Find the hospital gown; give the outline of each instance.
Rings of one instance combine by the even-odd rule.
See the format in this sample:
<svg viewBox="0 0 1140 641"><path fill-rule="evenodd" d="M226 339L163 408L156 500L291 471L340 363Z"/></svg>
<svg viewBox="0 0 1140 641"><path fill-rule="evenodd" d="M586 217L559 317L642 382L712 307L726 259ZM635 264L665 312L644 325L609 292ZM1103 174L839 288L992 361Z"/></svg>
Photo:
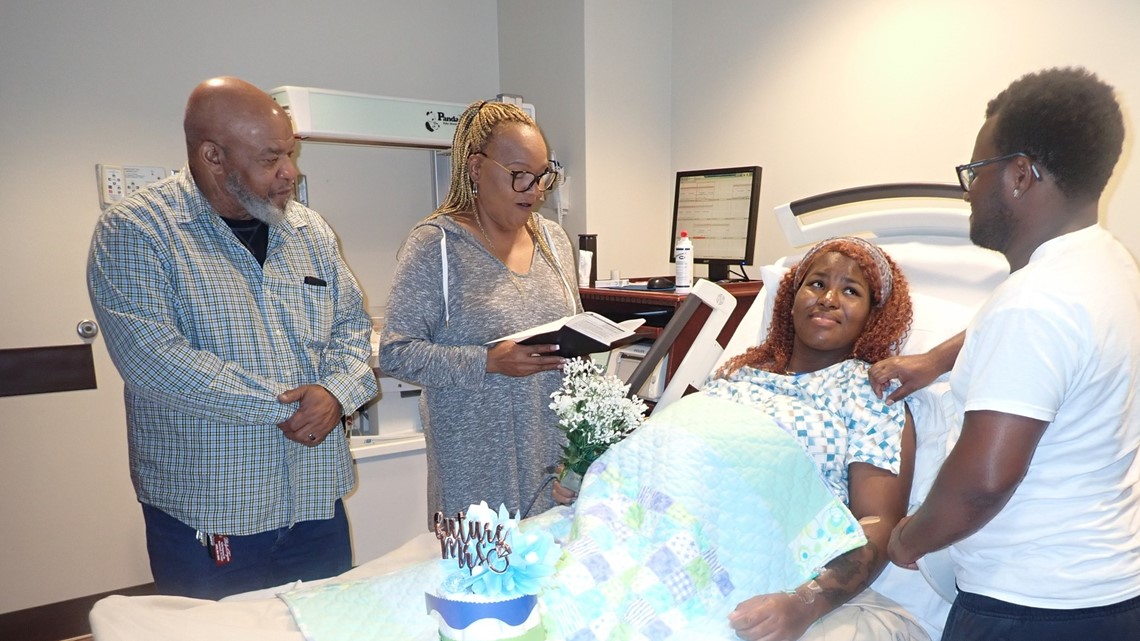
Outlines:
<svg viewBox="0 0 1140 641"><path fill-rule="evenodd" d="M898 474L900 463L901 435L905 420L905 409L902 403L888 405L876 396L869 383L867 362L851 359L818 371L792 375L782 375L745 366L725 378L712 380L704 389L707 394L753 406L771 416L779 426L796 438L814 460L832 492L844 502L848 502L848 465L853 462L862 462Z"/></svg>

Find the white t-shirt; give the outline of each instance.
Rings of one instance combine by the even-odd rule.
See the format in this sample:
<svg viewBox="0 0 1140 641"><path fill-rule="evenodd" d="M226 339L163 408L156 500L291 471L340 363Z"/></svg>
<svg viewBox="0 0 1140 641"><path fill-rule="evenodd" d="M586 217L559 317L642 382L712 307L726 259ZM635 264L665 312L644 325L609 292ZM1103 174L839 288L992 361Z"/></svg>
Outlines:
<svg viewBox="0 0 1140 641"><path fill-rule="evenodd" d="M957 411L992 410L1050 422L1035 451L1026 476L1002 511L980 530L950 548L961 590L1031 607L1070 609L1107 605L1140 595L1140 292L1140 278L1134 258L1106 230L1096 225L1046 242L1034 252L1028 264L999 286L968 327L965 342L950 378ZM952 435L952 443L960 436L960 425Z"/></svg>

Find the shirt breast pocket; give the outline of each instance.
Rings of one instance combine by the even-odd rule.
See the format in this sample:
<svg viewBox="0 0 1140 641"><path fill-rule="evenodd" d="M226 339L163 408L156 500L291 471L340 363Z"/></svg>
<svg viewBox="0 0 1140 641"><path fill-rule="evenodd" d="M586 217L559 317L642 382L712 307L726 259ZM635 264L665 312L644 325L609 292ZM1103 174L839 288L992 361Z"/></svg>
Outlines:
<svg viewBox="0 0 1140 641"><path fill-rule="evenodd" d="M313 349L322 349L329 343L333 326L335 305L330 289L324 281L315 277L308 277L299 283L277 281L269 283L275 292L278 299L282 322L289 336L300 341L302 346Z"/></svg>

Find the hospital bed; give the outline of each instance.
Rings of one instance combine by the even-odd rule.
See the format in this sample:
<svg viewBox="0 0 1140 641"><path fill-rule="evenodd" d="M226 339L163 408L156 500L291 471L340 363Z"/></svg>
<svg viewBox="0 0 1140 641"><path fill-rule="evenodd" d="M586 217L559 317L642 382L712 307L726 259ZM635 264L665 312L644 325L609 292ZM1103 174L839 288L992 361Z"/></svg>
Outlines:
<svg viewBox="0 0 1140 641"><path fill-rule="evenodd" d="M814 243L835 235L861 234L884 248L900 266L910 281L915 318L903 353L923 352L962 329L991 290L1008 275L1008 267L1001 255L974 247L968 238L968 208L957 185L895 184L855 188L798 200L777 208L776 215L787 238L797 252L759 269L765 287L726 346L720 346L715 338L727 317L725 290L704 280L694 289L693 303L675 317L662 334L660 353L693 306L708 305L713 312L658 403L655 412L676 400L729 358L762 339L780 276ZM277 590L265 590L217 602L173 597L110 597L97 603L90 617L96 641L146 641L152 639L246 639L254 641L304 641L284 602L273 596ZM926 556L918 573L889 566L872 587L903 604L937 640L954 594L953 575L945 554ZM949 386L942 380L908 399L919 435L912 506L921 503L945 454L946 437L952 420L945 404ZM438 556L438 542L426 531L395 551L329 581L347 581L389 573L416 562ZM641 367L653 368L652 350Z"/></svg>

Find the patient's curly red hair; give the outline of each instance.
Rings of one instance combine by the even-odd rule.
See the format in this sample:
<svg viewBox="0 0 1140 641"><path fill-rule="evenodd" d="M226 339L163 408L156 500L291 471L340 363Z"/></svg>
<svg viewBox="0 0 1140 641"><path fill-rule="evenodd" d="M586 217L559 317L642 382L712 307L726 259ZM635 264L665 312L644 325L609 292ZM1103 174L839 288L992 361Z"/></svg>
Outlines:
<svg viewBox="0 0 1140 641"><path fill-rule="evenodd" d="M898 352L910 329L912 318L912 303L906 278L893 260L883 252L892 274L891 292L886 301L872 299L872 309L864 330L853 346L851 356L872 364ZM771 325L764 342L729 360L718 372L717 376L723 376L745 366L781 373L785 371L790 358L795 336L791 311L795 295L796 268L792 268L782 278L774 302ZM824 241L827 246L816 253L816 257L828 252L837 252L857 262L873 293L881 291L882 285L875 259L863 244L840 238Z"/></svg>

